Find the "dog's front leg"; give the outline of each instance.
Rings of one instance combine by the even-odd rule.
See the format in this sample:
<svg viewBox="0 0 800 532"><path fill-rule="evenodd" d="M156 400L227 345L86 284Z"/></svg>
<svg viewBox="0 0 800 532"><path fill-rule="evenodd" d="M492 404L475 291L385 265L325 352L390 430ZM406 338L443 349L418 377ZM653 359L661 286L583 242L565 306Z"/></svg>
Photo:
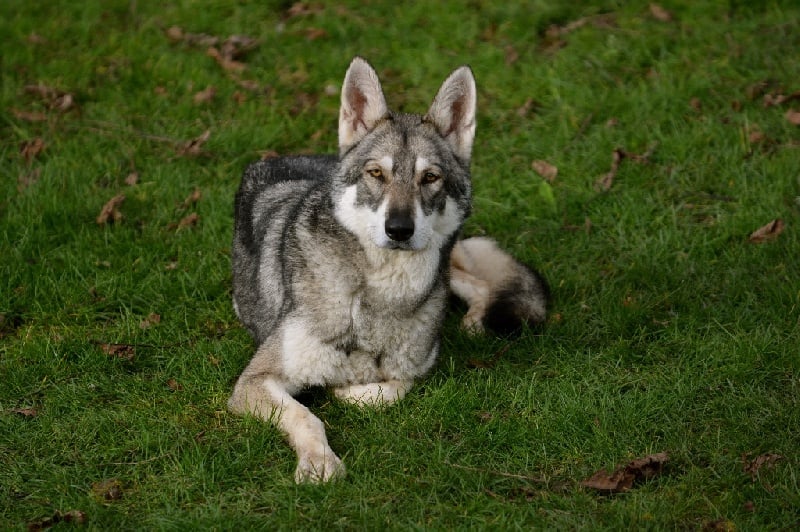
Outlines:
<svg viewBox="0 0 800 532"><path fill-rule="evenodd" d="M293 398L287 385L280 379L273 375L249 375L245 373L240 377L228 402L228 407L232 412L240 414L250 413L264 420L275 424L285 435L297 454L298 462L294 477L297 483L310 482L326 482L336 477L344 476L345 470L342 463L329 446L322 421L306 407Z"/></svg>
<svg viewBox="0 0 800 532"><path fill-rule="evenodd" d="M357 384L341 387L334 390L335 395L342 401L359 406L377 407L378 408L388 406L403 398L413 385L413 380L390 380L382 382L363 384Z"/></svg>

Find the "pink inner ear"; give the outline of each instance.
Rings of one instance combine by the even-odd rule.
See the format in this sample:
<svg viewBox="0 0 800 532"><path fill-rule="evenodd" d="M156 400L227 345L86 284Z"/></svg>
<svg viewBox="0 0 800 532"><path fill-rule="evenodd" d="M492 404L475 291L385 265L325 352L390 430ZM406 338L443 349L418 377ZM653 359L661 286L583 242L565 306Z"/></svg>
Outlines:
<svg viewBox="0 0 800 532"><path fill-rule="evenodd" d="M464 119L464 98L460 98L453 101L451 105L451 109L452 117L449 125L449 129L442 136L446 137L453 133L457 128L461 126Z"/></svg>
<svg viewBox="0 0 800 532"><path fill-rule="evenodd" d="M348 98L350 106L353 112L352 130L357 132L359 124L363 125L364 129L368 129L364 120L364 110L368 102L364 93L356 88L352 88L348 94Z"/></svg>

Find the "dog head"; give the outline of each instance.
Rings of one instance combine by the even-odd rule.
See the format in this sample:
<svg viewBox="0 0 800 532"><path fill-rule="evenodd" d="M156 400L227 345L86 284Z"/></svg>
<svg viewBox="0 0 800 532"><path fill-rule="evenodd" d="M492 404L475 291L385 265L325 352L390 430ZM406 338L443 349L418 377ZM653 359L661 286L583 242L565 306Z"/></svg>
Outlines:
<svg viewBox="0 0 800 532"><path fill-rule="evenodd" d="M469 67L463 66L457 69L445 80L425 115L393 113L388 108L376 72L365 60L356 56L347 71L342 89L339 129L340 162L333 186L337 219L366 246L415 251L441 246L454 237L470 210L471 190L469 166L475 130L476 92L474 77Z"/></svg>

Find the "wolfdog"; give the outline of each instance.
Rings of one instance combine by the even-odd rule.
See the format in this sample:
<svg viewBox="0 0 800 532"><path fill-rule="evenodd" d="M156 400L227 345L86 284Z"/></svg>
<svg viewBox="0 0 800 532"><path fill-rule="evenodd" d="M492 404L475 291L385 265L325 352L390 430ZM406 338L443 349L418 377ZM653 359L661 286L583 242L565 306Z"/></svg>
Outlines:
<svg viewBox="0 0 800 532"><path fill-rule="evenodd" d="M328 386L343 401L362 406L383 407L400 399L435 364L452 275L452 290L471 306L463 323L474 331L492 323L492 314L504 317L503 323L537 323L545 320L546 287L538 275L515 261L488 239L467 239L456 244L459 231L471 208L470 160L476 125L476 88L472 71L466 65L455 70L443 83L425 116L389 111L376 71L363 59L357 56L348 67L342 86L338 133L339 155L277 157L252 164L246 169L235 200L235 223L232 253L234 311L257 342L256 353L238 380L227 405L233 413L250 413L277 426L297 453L296 482L324 482L344 474L344 466L328 444L323 422L293 396L307 387Z"/></svg>

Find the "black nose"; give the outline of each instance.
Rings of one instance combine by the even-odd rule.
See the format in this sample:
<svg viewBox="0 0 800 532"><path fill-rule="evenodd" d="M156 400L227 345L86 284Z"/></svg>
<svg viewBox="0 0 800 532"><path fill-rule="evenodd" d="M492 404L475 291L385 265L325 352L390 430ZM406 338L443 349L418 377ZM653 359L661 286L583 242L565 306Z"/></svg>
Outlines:
<svg viewBox="0 0 800 532"><path fill-rule="evenodd" d="M399 214L395 215L390 215L385 222L385 231L386 235L393 240L399 242L404 242L410 239L414 232L414 220L407 214Z"/></svg>

